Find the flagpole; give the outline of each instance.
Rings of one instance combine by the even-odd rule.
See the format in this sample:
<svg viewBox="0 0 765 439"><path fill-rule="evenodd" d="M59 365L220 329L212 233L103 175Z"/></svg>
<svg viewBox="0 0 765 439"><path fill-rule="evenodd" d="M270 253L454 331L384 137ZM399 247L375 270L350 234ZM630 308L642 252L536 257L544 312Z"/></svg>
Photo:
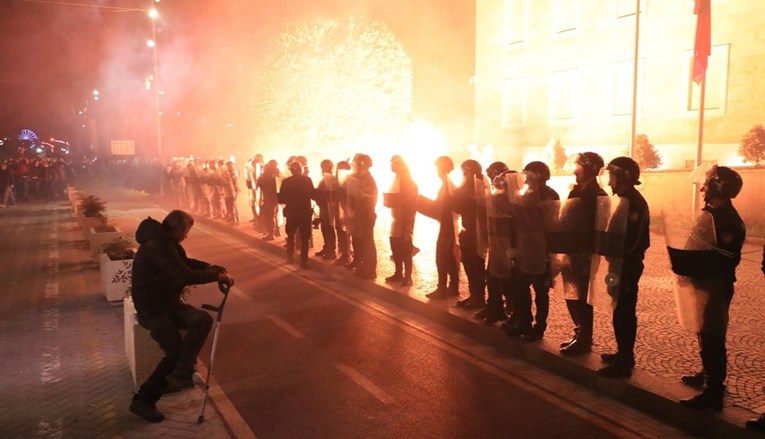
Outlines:
<svg viewBox="0 0 765 439"><path fill-rule="evenodd" d="M699 84L700 88L699 117L697 138L697 142L694 161L694 169L698 168L702 163L703 140L704 132L705 95L706 85L706 72L704 72ZM694 184L694 194L692 200L692 211L697 212L700 202L699 182L697 180Z"/></svg>
<svg viewBox="0 0 765 439"><path fill-rule="evenodd" d="M636 0L635 39L634 51L633 74L632 106L631 123L631 134L628 151L628 156L633 158L633 153L636 134L636 121L637 99L639 48L640 22L640 6L641 0Z"/></svg>
<svg viewBox="0 0 765 439"><path fill-rule="evenodd" d="M702 163L702 155L704 128L705 96L706 86L706 73L708 66L708 59L711 52L711 0L695 0L694 12L697 16L696 31L694 46L694 53L692 78L700 87L698 132L696 152L694 160L694 168L698 168ZM692 197L692 216L698 210L700 194L699 189L699 182L695 181L693 187L694 193Z"/></svg>

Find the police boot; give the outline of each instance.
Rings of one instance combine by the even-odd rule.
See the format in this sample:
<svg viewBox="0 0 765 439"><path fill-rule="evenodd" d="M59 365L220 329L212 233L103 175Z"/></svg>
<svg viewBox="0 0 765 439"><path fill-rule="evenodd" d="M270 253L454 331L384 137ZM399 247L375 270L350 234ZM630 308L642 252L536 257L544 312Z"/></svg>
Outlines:
<svg viewBox="0 0 765 439"><path fill-rule="evenodd" d="M723 409L723 399L725 388L725 386L720 386L718 387L705 387L701 393L693 397L679 401L680 404L686 407L699 410L708 409L715 411L719 411Z"/></svg>
<svg viewBox="0 0 765 439"><path fill-rule="evenodd" d="M754 431L765 432L765 414L761 414L758 418L748 419L745 424L746 428Z"/></svg>

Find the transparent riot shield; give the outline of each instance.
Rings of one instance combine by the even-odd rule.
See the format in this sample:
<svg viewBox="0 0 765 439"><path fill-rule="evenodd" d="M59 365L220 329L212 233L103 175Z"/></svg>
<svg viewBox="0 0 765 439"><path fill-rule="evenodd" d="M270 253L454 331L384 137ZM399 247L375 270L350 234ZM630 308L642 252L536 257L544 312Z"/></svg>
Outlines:
<svg viewBox="0 0 765 439"><path fill-rule="evenodd" d="M475 176L473 184L473 198L477 208L476 226L477 232L477 241L476 249L478 256L484 259L488 256L489 244L488 240L487 211L487 201L490 195L490 184L487 177L482 176L479 178Z"/></svg>
<svg viewBox="0 0 765 439"><path fill-rule="evenodd" d="M550 209L544 210L537 192L529 191L525 181L526 175L521 173L505 174L507 189L507 193L511 206L515 234L514 241L516 249L516 264L520 271L526 274L537 275L544 273L547 267L548 255L546 246L545 227L546 221L543 215L550 213Z"/></svg>
<svg viewBox="0 0 765 439"><path fill-rule="evenodd" d="M673 286L677 308L678 319L682 327L697 332L724 333L727 327L727 302L724 291L713 216L708 212L703 211L692 225L676 215L663 212L665 238L673 273Z"/></svg>
<svg viewBox="0 0 765 439"><path fill-rule="evenodd" d="M511 205L505 192L505 188L495 183L490 190L487 200L487 226L489 250L487 268L492 275L499 278L510 278L512 271L512 262L516 253L513 243L513 222L511 212Z"/></svg>
<svg viewBox="0 0 765 439"><path fill-rule="evenodd" d="M590 282L588 294L588 303L598 308L613 310L617 304L621 280L626 231L629 214L629 201L623 197L618 197L614 203L609 196L598 196L597 201L597 206L595 228L596 235L594 253L591 263Z"/></svg>
<svg viewBox="0 0 765 439"><path fill-rule="evenodd" d="M588 294L592 255L594 250L595 232L591 221L592 213L586 211L593 208L578 198L571 198L562 202L552 201L541 203L545 228L545 239L552 267L552 274L554 278L559 272L563 282L564 298L572 300L585 300Z"/></svg>

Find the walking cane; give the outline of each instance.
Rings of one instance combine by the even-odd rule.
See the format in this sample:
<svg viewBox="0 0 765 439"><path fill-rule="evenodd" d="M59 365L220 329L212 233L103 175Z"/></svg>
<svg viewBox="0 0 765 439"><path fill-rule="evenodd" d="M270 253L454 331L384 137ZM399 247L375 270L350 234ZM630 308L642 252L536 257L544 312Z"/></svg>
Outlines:
<svg viewBox="0 0 765 439"><path fill-rule="evenodd" d="M209 393L210 381L214 363L218 338L224 307L231 287L225 283L219 283L219 287L224 296L219 306L215 306L203 303L202 308L206 310L212 311L217 313L216 323L208 371L207 372L207 377L204 388L204 395L200 414L196 422L200 424L204 422L204 412Z"/></svg>

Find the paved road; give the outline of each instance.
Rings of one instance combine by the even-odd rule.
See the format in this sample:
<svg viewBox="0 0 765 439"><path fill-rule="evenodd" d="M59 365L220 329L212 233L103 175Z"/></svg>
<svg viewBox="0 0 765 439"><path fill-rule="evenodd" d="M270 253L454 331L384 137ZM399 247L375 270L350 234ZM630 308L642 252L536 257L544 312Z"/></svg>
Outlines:
<svg viewBox="0 0 765 439"><path fill-rule="evenodd" d="M300 270L236 238L223 236L215 229L198 224L184 244L189 254L225 265L238 281L228 302L215 367L216 381L257 437L411 438L476 437L683 437L679 431L608 398L504 355L404 310L379 301L358 290L335 273ZM190 296L198 304L220 300L214 287L199 287Z"/></svg>
<svg viewBox="0 0 765 439"><path fill-rule="evenodd" d="M678 322L672 289L671 272L663 235L654 232L651 237L652 246L647 250L644 273L640 281L637 311L638 319L638 335L636 345L636 367L668 381L680 382L678 377L701 369L696 334L683 329ZM765 284L761 270L762 254L762 238L750 236L750 241L745 245L741 262L737 270L736 292L731 306L728 339L728 373L726 406L736 406L757 412L765 412L765 316ZM418 215L416 222L416 243L422 251L415 257L414 287L410 288L394 288L399 292L427 302L424 295L436 287L434 243L438 225L431 219ZM570 338L572 325L566 309L559 281L557 287L551 293L551 307L546 340L551 346ZM378 282L393 272L387 235L389 225L388 210L380 207L376 232L379 261ZM595 310L594 354L615 351L610 310ZM466 275L461 274L461 289L463 296L467 294ZM315 230L314 237L315 247L321 248L321 234ZM257 235L249 224L241 224L238 229ZM248 212L245 200L240 200L240 212ZM450 308L453 313L469 317L466 313ZM248 219L252 216L243 213L242 220ZM445 307L441 302L433 306ZM274 245L283 245L279 240ZM453 307L453 301L447 305Z"/></svg>

